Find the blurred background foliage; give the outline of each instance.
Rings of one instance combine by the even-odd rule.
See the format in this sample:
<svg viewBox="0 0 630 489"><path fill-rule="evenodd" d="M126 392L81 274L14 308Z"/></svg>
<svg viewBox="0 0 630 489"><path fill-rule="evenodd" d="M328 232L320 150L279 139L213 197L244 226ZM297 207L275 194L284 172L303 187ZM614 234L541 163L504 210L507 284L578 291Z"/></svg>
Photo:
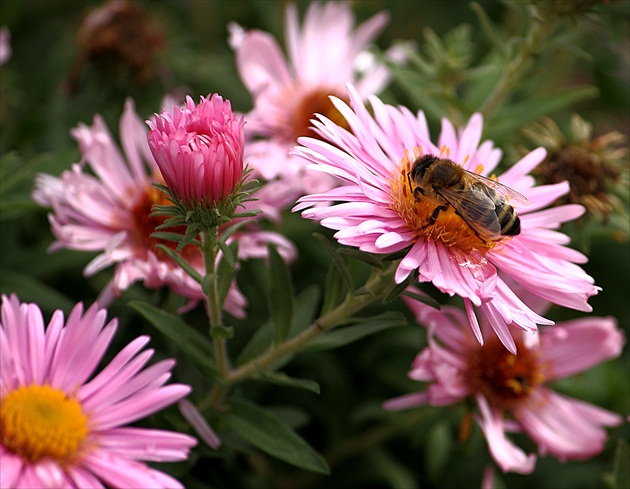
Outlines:
<svg viewBox="0 0 630 489"><path fill-rule="evenodd" d="M267 0L135 1L117 39L105 34L96 39L85 24L86 15L104 2L68 0L4 0L0 5L0 26L10 27L12 56L0 69L0 142L1 174L0 291L18 293L22 300L38 302L48 316L58 307L68 312L76 301L92 302L111 276L111 269L86 279L81 272L94 254L66 251L47 254L52 238L45 211L29 200L36 172L57 175L81 158L69 131L80 122L91 124L94 114L102 114L116 138L125 98L132 97L142 118L159 111L164 94L198 96L216 92L231 100L235 110L249 111L252 100L238 77L226 27L229 22L269 31L282 40L284 2ZM382 9L390 11L391 21L377 42L382 50L398 40L414 42L410 63L396 69L391 87L382 96L386 100L426 111L435 136L442 115L462 124L474 110L483 110L487 123L484 135L504 149L507 164L515 162L520 148L534 149L521 129L544 116L551 117L566 134L574 111L593 124L593 137L615 130L627 136L630 126L630 1L551 0L505 4L497 1L353 1L358 20L364 20ZM242 394L279 414L330 461L332 476L301 472L245 446L239 455L230 447L230 430L220 432L225 444L217 453L200 445L189 462L164 467L190 487L366 488L479 487L484 466L491 461L482 435L476 427L465 442L457 438L465 407L446 409L429 408L406 413L383 413L380 402L420 387L405 377L413 357L425 343L423 329L413 325L384 332L333 351L305 353L296 357L285 371L294 377L315 379L321 386L321 395L251 381L238 388ZM627 236L607 229L605 225L565 229L590 257L585 269L604 290L590 301L597 316L614 316L628 336L630 329L630 257ZM498 487L591 488L603 486L614 465L615 445L629 436L628 425L610 430L611 439L604 453L588 461L563 463L542 456L532 476L500 475ZM174 311L182 302L164 290L149 291L136 284L109 307L110 315L122 319L115 347L140 334L150 333L159 356L178 356L177 380L192 384L200 399L208 386L177 349L125 304L136 298ZM629 357L627 349L622 357L559 385L559 390L626 415L629 411ZM296 293L319 299L331 258L312 236L315 231L330 234L296 215L286 215L279 230L296 243L301 255L291 268ZM236 334L229 347L235 356L267 317L266 268L256 261L244 263L237 280L250 303L248 320L234 322ZM545 33L532 31L531 5L548 20ZM186 427L174 409L152 421ZM557 321L579 316L576 312L555 307L548 314ZM188 324L205 324L203 310L189 312ZM366 276L367 266L350 261L354 273ZM518 436L518 443L529 451L536 449L530 440ZM443 303L445 297L426 289ZM399 303L387 306L405 312ZM505 81L504 91L494 90Z"/></svg>

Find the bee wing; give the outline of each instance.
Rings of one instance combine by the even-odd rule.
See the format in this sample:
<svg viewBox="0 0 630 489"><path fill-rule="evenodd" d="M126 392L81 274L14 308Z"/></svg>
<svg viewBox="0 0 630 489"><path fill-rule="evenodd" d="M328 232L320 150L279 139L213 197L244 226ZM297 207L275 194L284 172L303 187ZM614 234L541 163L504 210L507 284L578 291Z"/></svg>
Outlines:
<svg viewBox="0 0 630 489"><path fill-rule="evenodd" d="M496 204L488 195L477 187L469 187L471 188L456 190L445 188L440 189L439 194L454 208L457 213L466 223L471 228L483 239L492 240L499 238L501 235L501 225L495 211Z"/></svg>
<svg viewBox="0 0 630 489"><path fill-rule="evenodd" d="M527 198L518 192L497 181L476 173L464 169L467 177L479 182L489 187L504 198L511 203L517 203L524 206L530 205Z"/></svg>

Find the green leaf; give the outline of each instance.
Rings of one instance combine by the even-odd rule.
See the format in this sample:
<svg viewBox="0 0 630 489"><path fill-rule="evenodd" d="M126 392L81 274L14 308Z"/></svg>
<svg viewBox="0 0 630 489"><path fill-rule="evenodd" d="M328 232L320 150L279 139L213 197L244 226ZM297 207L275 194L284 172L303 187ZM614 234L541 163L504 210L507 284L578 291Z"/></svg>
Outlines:
<svg viewBox="0 0 630 489"><path fill-rule="evenodd" d="M168 232L154 232L150 234L151 238L175 242L180 243L184 239L184 235L178 233Z"/></svg>
<svg viewBox="0 0 630 489"><path fill-rule="evenodd" d="M219 382L219 377L216 371L213 360L213 348L210 340L202 335L182 320L180 317L155 307L149 304L137 301L132 301L128 304L141 314L155 327L163 334L170 339L179 347L190 362L198 371L211 380Z"/></svg>
<svg viewBox="0 0 630 489"><path fill-rule="evenodd" d="M414 478L413 472L396 458L386 451L378 448L378 446L366 453L370 469L380 476L383 480L387 482L387 487L394 489L414 489L419 487Z"/></svg>
<svg viewBox="0 0 630 489"><path fill-rule="evenodd" d="M0 291L5 294L16 293L22 302L36 302L43 310L50 311L61 309L67 313L74 307L75 303L68 297L33 277L13 270L1 269L0 274L1 279L0 284Z"/></svg>
<svg viewBox="0 0 630 489"><path fill-rule="evenodd" d="M501 107L496 114L488 122L486 129L488 137L499 140L507 138L525 124L544 116L548 116L573 104L597 96L599 91L593 86L580 86L582 87L565 88L548 92L542 95L530 96L523 100Z"/></svg>
<svg viewBox="0 0 630 489"><path fill-rule="evenodd" d="M219 240L218 239L217 243L219 247L223 254L221 262L225 262L231 270L234 270L236 263L236 256L233 252L231 248L227 245L225 241Z"/></svg>
<svg viewBox="0 0 630 489"><path fill-rule="evenodd" d="M211 328L210 333L213 339L218 340L225 340L233 338L234 334L234 328L231 326L216 325Z"/></svg>
<svg viewBox="0 0 630 489"><path fill-rule="evenodd" d="M329 468L325 459L319 454L302 438L288 426L261 407L243 400L232 400L229 404L231 409L222 418L226 426L236 432L239 436L264 452L299 468L325 474L329 474Z"/></svg>
<svg viewBox="0 0 630 489"><path fill-rule="evenodd" d="M336 307L343 299L345 290L344 281L340 271L333 261L330 266L327 275L323 302L321 311L321 315L325 315Z"/></svg>
<svg viewBox="0 0 630 489"><path fill-rule="evenodd" d="M313 233L313 236L321 243L332 258L334 263L337 267L347 286L349 291L355 290L351 274L344 259L338 252L337 248L321 233Z"/></svg>
<svg viewBox="0 0 630 489"><path fill-rule="evenodd" d="M355 248L341 247L337 250L341 254L346 255L355 260L363 262L371 266L382 269L384 268L382 261L377 257L373 254L367 253L359 250Z"/></svg>
<svg viewBox="0 0 630 489"><path fill-rule="evenodd" d="M440 474L442 473L446 465L451 449L452 443L452 439L449 426L447 422L439 422L431 428L428 434L428 444L431 448L427 454L427 467L430 478L434 481L441 480Z"/></svg>
<svg viewBox="0 0 630 489"><path fill-rule="evenodd" d="M437 301L431 297L427 295L423 295L413 292L407 290L401 294L409 297L436 309L439 310L441 309L441 304Z"/></svg>
<svg viewBox="0 0 630 489"><path fill-rule="evenodd" d="M613 465L613 473L604 474L612 489L624 489L630 487L630 446L627 440L623 439L619 439L616 448Z"/></svg>
<svg viewBox="0 0 630 489"><path fill-rule="evenodd" d="M320 299L320 290L315 286L311 286L303 291L300 295L295 298L294 315L290 335L293 336L303 330L313 322ZM264 324L255 332L247 345L243 349L238 358L238 364L241 365L251 360L265 351L272 345L274 332L272 323L269 321Z"/></svg>
<svg viewBox="0 0 630 489"><path fill-rule="evenodd" d="M390 311L368 318L354 318L355 325L347 326L324 333L313 340L305 349L309 351L318 351L338 348L373 334L389 329L406 326L407 322L403 314L395 311Z"/></svg>
<svg viewBox="0 0 630 489"><path fill-rule="evenodd" d="M157 244L157 248L166 254L173 262L179 266L192 278L198 283L202 284L203 278L184 258L175 251L168 247L162 244Z"/></svg>
<svg viewBox="0 0 630 489"><path fill-rule="evenodd" d="M269 263L269 307L271 316L275 329L275 344L280 344L288 337L290 329L292 317L293 299L293 290L288 267L273 245L268 245Z"/></svg>
<svg viewBox="0 0 630 489"><path fill-rule="evenodd" d="M391 302L396 299L399 295L403 293L409 285L410 281L408 277L407 279L400 283L396 284L391 287L382 301L383 304L387 304Z"/></svg>
<svg viewBox="0 0 630 489"><path fill-rule="evenodd" d="M289 376L282 372L272 372L268 370L259 370L258 372L260 380L265 380L271 383L287 387L296 388L307 390L316 394L320 395L320 387L318 383L310 379L301 379L289 377Z"/></svg>
<svg viewBox="0 0 630 489"><path fill-rule="evenodd" d="M217 283L219 298L219 304L223 307L226 298L233 280L234 272L235 269L233 264L231 265L227 260L220 260L217 268L218 284ZM229 247L230 252L234 257L238 256L238 241L234 241Z"/></svg>

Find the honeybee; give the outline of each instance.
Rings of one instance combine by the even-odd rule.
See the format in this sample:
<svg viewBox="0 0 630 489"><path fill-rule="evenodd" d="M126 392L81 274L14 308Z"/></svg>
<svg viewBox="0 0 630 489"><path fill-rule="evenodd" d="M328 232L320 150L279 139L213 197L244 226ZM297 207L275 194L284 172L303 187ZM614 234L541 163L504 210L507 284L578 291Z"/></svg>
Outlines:
<svg viewBox="0 0 630 489"><path fill-rule="evenodd" d="M467 170L455 162L432 155L425 155L418 158L413 164L407 176L410 188L416 201L426 200L437 205L430 217L425 227L434 224L440 212L447 210L450 206L483 242L499 240L503 236L517 236L521 231L520 220L512 206L505 199L524 205L528 205L527 199L521 194L498 182ZM412 182L416 185L413 189Z"/></svg>

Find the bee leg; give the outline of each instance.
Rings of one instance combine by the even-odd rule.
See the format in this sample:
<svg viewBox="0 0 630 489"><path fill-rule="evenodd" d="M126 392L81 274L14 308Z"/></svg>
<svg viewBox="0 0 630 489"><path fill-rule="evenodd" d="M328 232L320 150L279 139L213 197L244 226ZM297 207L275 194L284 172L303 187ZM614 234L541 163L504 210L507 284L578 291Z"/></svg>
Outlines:
<svg viewBox="0 0 630 489"><path fill-rule="evenodd" d="M425 193L424 190L420 187L416 187L413 192L414 199L418 202L422 201L422 196L426 194Z"/></svg>
<svg viewBox="0 0 630 489"><path fill-rule="evenodd" d="M446 205L442 205L435 208L432 213L428 220L428 222L422 227L425 228L434 224L435 224L437 218L440 212L445 211L448 209L449 205L448 204Z"/></svg>

